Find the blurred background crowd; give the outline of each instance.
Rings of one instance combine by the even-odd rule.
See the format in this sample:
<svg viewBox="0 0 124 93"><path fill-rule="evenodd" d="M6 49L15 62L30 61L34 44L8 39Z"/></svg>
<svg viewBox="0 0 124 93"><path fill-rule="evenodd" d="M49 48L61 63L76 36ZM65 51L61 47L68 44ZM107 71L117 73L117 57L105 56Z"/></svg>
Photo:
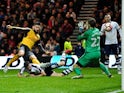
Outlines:
<svg viewBox="0 0 124 93"><path fill-rule="evenodd" d="M7 25L19 26L24 27L31 27L34 23L39 22L42 28L41 38L42 44L44 49L50 51L49 57L55 54L61 54L61 50L62 52L64 48L64 42L65 42L67 38L71 36L75 28L77 22L77 17L81 8L84 3L84 0L0 0L0 56L8 56L13 55L17 53L17 46L18 44L26 34L24 31L19 31L7 29L6 26ZM99 0L98 5L97 7L93 9L94 13L92 16L96 19L97 23L97 27L100 29L101 28L101 24L104 23L104 15L108 13L110 13L112 17L112 21L113 20L117 22L121 25L121 0ZM40 51L39 47L35 46L33 50L35 54L42 56L46 56L43 51Z"/></svg>

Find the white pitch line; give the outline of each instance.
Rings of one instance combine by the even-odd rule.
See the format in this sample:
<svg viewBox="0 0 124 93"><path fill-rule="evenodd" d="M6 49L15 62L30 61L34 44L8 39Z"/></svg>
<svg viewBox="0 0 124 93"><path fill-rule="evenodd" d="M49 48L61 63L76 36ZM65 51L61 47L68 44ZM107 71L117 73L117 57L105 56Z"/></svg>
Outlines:
<svg viewBox="0 0 124 93"><path fill-rule="evenodd" d="M108 92L109 93L115 93L124 92L124 91L120 90L114 90L116 91Z"/></svg>
<svg viewBox="0 0 124 93"><path fill-rule="evenodd" d="M0 77L1 78L12 77L18 76L16 75L3 75L1 76Z"/></svg>

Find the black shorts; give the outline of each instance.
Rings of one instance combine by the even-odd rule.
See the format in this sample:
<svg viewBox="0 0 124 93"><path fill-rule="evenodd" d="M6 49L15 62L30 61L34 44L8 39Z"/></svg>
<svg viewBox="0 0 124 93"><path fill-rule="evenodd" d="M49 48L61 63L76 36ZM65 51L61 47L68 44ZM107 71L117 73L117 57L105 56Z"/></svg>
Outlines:
<svg viewBox="0 0 124 93"><path fill-rule="evenodd" d="M29 57L32 55L34 55L34 53L26 46L22 44L23 45L21 45L19 50L23 50L25 53L23 57L25 61L29 61Z"/></svg>
<svg viewBox="0 0 124 93"><path fill-rule="evenodd" d="M105 45L105 53L106 55L115 54L117 55L118 53L118 45L116 44L112 44L110 45Z"/></svg>
<svg viewBox="0 0 124 93"><path fill-rule="evenodd" d="M53 72L51 67L49 67L45 68L46 77L47 76L51 76L51 75Z"/></svg>

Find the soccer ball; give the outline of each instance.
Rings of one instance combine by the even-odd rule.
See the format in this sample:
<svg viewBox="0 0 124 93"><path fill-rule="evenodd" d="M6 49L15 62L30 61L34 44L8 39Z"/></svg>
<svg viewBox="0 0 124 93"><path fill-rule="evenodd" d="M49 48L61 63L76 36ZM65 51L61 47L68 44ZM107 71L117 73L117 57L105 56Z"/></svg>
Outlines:
<svg viewBox="0 0 124 93"><path fill-rule="evenodd" d="M111 23L105 23L105 31L110 32L112 29Z"/></svg>

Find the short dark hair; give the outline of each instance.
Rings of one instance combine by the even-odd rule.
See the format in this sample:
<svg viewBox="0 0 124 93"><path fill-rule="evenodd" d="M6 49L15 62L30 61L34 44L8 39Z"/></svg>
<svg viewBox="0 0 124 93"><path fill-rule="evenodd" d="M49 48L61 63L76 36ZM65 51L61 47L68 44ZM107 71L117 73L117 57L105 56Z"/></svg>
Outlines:
<svg viewBox="0 0 124 93"><path fill-rule="evenodd" d="M89 23L91 27L96 27L96 22L95 18L89 18L88 20L88 24Z"/></svg>

